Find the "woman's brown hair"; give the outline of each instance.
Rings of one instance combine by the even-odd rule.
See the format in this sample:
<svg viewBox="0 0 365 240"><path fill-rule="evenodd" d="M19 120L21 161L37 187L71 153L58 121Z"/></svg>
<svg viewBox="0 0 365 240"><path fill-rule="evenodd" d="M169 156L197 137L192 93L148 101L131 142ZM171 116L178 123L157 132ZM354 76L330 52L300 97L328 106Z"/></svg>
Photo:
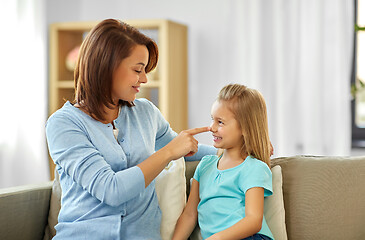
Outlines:
<svg viewBox="0 0 365 240"><path fill-rule="evenodd" d="M244 140L242 144L242 154L247 154L265 162L270 167L270 161L271 145L268 130L268 125L266 104L264 99L260 92L254 89L247 88L246 86L238 84L229 84L220 91L217 101L224 103L234 115L240 126Z"/></svg>
<svg viewBox="0 0 365 240"><path fill-rule="evenodd" d="M125 23L115 19L106 19L95 26L88 34L81 45L79 55L75 69L74 75L75 89L75 99L72 103L77 103L81 109L89 113L94 118L98 120L105 120L103 106L110 108L116 107L111 96L112 80L113 74L123 59L127 58L131 53L132 49L137 45L145 45L149 53L149 57L147 65L145 69L146 73L150 72L156 67L158 59L158 48L155 42L150 38L141 33L135 28ZM129 102L120 100L118 105L131 107L134 106L133 102Z"/></svg>

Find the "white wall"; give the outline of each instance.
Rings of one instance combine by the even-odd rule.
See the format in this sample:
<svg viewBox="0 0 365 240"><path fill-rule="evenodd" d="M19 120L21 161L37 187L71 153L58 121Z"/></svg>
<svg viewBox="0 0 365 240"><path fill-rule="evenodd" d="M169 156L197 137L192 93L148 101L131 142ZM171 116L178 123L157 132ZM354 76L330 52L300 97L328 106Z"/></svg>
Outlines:
<svg viewBox="0 0 365 240"><path fill-rule="evenodd" d="M129 19L168 19L188 25L189 55L189 128L198 127L210 124L210 107L221 87L230 82L236 82L239 80L238 71L235 67L235 63L228 58L229 54L221 54L226 51L226 47L230 40L229 33L231 26L226 24L232 12L224 1L218 0L187 0L183 1L163 0L128 0L110 0L106 1L92 0L64 0L60 1L56 0L47 0L47 24L55 22L74 21L83 21L100 20L108 18ZM211 136L208 132L196 137L203 143L212 144Z"/></svg>

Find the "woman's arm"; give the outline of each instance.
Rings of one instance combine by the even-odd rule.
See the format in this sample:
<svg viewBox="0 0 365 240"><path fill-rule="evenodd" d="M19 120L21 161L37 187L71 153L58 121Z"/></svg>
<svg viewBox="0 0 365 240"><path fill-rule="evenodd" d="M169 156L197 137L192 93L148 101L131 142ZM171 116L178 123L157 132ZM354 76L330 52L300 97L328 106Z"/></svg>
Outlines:
<svg viewBox="0 0 365 240"><path fill-rule="evenodd" d="M251 236L255 234L261 230L264 208L264 188L259 187L249 188L246 193L245 204L245 218L244 218L232 226L220 232L215 234L205 240L231 240L242 239Z"/></svg>
<svg viewBox="0 0 365 240"><path fill-rule="evenodd" d="M180 157L191 152L197 151L197 143L192 135L209 128L196 129L188 130L183 132L167 145L146 159L145 163L116 172L111 167L105 160L102 154L98 151L85 133L83 126L63 115L58 115L50 118L47 123L46 128L47 140L50 153L53 160L61 169L85 190L102 202L111 206L117 206L132 199L142 192L166 165L170 161Z"/></svg>
<svg viewBox="0 0 365 240"><path fill-rule="evenodd" d="M172 240L186 240L190 236L194 229L195 228L198 216L197 207L199 203L200 199L199 198L199 182L194 179L193 180L193 181L190 193L186 207L185 207L183 212L179 218L175 227L175 230L173 235Z"/></svg>

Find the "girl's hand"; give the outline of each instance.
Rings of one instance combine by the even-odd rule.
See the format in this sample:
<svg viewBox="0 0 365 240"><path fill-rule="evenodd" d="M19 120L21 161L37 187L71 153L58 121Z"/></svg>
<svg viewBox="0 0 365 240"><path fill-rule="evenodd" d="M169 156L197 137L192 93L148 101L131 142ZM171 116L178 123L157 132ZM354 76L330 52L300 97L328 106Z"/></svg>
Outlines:
<svg viewBox="0 0 365 240"><path fill-rule="evenodd" d="M191 156L195 154L198 150L198 142L194 137L194 135L205 132L210 131L210 127L203 127L199 128L196 128L182 131L171 142L164 147L170 154L172 159L177 159L183 156Z"/></svg>

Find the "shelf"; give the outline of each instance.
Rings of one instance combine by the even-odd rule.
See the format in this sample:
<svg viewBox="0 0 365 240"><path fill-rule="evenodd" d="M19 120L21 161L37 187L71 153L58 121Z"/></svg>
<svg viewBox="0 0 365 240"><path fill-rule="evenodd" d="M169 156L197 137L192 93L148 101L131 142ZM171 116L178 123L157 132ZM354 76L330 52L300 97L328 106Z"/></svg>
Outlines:
<svg viewBox="0 0 365 240"><path fill-rule="evenodd" d="M72 80L61 80L57 83L58 87L59 88L74 88L74 81Z"/></svg>

